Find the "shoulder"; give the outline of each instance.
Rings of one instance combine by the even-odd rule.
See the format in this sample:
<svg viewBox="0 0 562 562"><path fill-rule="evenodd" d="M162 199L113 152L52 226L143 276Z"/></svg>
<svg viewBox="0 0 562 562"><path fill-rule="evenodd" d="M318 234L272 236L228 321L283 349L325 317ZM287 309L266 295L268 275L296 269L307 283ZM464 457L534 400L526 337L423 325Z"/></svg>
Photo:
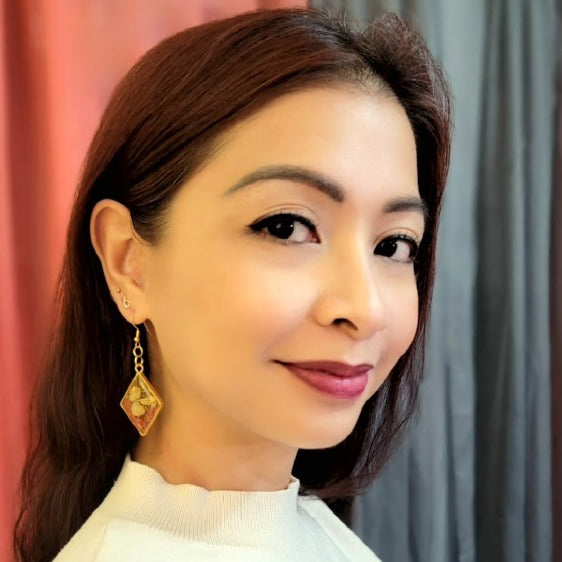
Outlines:
<svg viewBox="0 0 562 562"><path fill-rule="evenodd" d="M121 562L138 562L141 553L142 560L164 561L181 559L190 560L198 560L209 559L213 553L207 544L196 541L188 541L161 531L136 522L117 518L112 520L98 521L88 520L84 526L78 531L58 555L53 562ZM218 548L216 554L223 554L222 549ZM216 555L213 559L224 559Z"/></svg>
<svg viewBox="0 0 562 562"><path fill-rule="evenodd" d="M53 562L77 562L138 562L140 552L143 560L205 559L208 555L209 545L195 541L188 541L151 527L141 523L120 518L108 518L95 513L92 515L63 548Z"/></svg>
<svg viewBox="0 0 562 562"><path fill-rule="evenodd" d="M107 521L94 512L63 548L55 558L53 562L74 562L79 559L82 562L96 562L107 531Z"/></svg>
<svg viewBox="0 0 562 562"><path fill-rule="evenodd" d="M332 542L339 551L347 558L356 562L381 562L379 558L362 542L360 538L339 519L323 501L316 497L312 496L299 497L299 506L317 525L321 534L324 535L324 539Z"/></svg>

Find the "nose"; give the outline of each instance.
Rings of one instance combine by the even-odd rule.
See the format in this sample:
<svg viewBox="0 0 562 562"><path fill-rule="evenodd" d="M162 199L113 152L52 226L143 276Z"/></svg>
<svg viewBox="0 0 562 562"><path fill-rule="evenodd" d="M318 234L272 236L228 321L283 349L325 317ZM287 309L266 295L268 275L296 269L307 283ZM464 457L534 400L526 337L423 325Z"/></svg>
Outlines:
<svg viewBox="0 0 562 562"><path fill-rule="evenodd" d="M314 312L317 322L324 326L334 325L343 326L355 339L367 339L385 328L387 320L385 303L383 297L384 293L383 280L377 278L373 257L365 254L359 255L353 255L347 252L345 257L336 258L329 261L323 271L322 289L316 301Z"/></svg>

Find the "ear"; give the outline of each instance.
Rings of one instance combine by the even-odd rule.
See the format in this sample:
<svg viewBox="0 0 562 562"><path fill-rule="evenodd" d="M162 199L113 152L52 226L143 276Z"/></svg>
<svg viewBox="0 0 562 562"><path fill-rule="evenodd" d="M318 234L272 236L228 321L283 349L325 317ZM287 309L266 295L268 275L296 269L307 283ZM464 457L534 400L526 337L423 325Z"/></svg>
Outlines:
<svg viewBox="0 0 562 562"><path fill-rule="evenodd" d="M95 251L101 262L105 278L111 294L121 313L128 322L139 324L145 321L147 317L145 284L148 244L142 240L134 230L129 210L122 204L110 199L105 199L98 202L93 209L90 220L90 233L91 241ZM123 304L131 303L127 307Z"/></svg>

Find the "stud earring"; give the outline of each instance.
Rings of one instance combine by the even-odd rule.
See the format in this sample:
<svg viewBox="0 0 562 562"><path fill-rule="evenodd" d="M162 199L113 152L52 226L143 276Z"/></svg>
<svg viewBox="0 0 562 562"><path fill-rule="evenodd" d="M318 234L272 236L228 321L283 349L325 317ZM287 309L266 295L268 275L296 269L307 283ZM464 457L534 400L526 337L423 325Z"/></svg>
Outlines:
<svg viewBox="0 0 562 562"><path fill-rule="evenodd" d="M134 338L134 343L133 352L135 374L120 403L122 408L141 436L145 436L153 425L163 406L163 401L155 389L146 377L144 373L143 350L140 341L140 333L139 328L135 326L136 332ZM129 307L124 304L125 308Z"/></svg>
<svg viewBox="0 0 562 562"><path fill-rule="evenodd" d="M127 296L123 296L122 301L123 306L125 309L129 309L131 305L131 303Z"/></svg>

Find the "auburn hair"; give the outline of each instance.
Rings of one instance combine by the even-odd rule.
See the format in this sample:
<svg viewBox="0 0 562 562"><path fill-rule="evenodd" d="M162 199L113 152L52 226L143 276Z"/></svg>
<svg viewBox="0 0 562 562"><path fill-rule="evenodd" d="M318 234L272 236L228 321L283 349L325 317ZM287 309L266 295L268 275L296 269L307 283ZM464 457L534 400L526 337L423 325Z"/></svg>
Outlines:
<svg viewBox="0 0 562 562"><path fill-rule="evenodd" d="M443 73L421 38L395 15L385 15L362 30L314 9L285 9L253 12L187 29L160 42L140 59L116 87L89 148L68 229L65 257L57 289L56 317L46 359L34 393L30 449L21 480L22 505L13 536L18 559L27 562L51 561L109 492L138 436L118 405L132 373L130 325L125 322L112 299L90 239L89 220L95 203L107 197L128 207L135 230L147 241L154 244L161 234L166 209L187 179L208 162L227 129L281 95L309 87L343 83L364 87L381 86L374 95L393 95L404 107L416 139L419 192L428 210L426 229L415 264L419 303L419 323L413 342L376 394L364 406L355 429L341 444L325 450L300 450L292 473L301 480L302 492L332 500L354 496L372 480L390 455L415 407L422 370L424 339L434 278L437 223L449 163L450 141L450 97Z"/></svg>

